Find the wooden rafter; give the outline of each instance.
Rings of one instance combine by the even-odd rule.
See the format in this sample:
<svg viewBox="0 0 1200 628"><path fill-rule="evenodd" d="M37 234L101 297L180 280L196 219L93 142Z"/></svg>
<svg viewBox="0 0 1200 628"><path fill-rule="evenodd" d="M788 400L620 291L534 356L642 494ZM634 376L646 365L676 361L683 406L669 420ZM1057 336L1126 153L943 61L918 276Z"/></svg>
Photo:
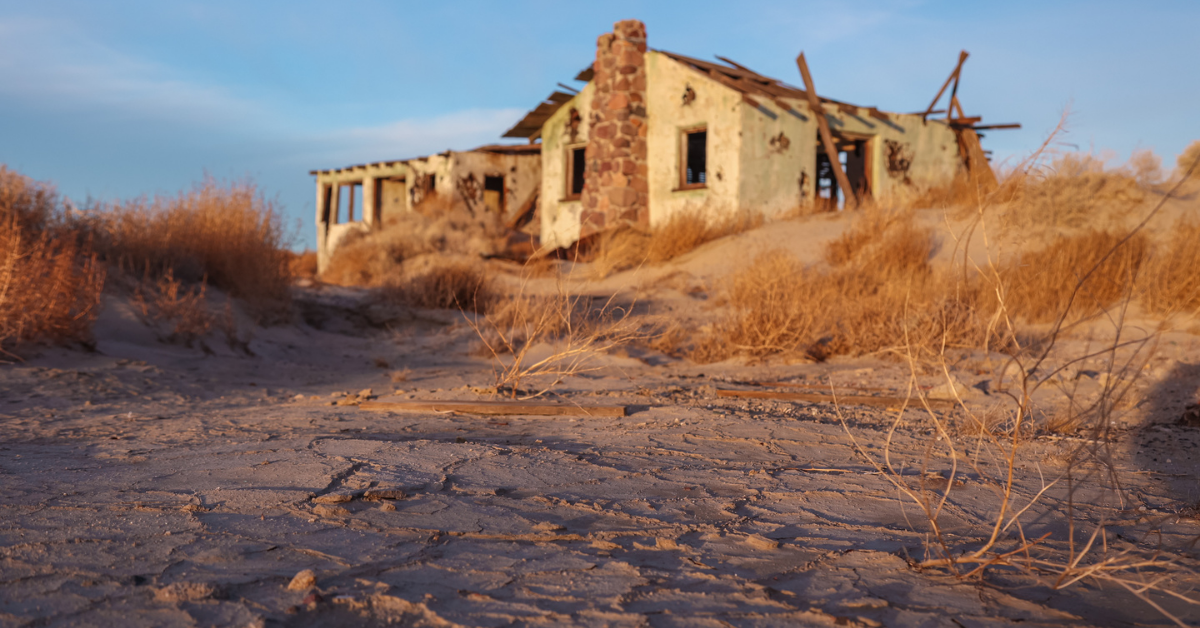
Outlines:
<svg viewBox="0 0 1200 628"><path fill-rule="evenodd" d="M843 191L847 204L857 208L860 203L856 192L851 186L838 158L838 152L834 144L833 137L827 121L804 56L803 51L797 58L796 62L804 82L809 107L817 121L822 142L839 186Z"/></svg>
<svg viewBox="0 0 1200 628"><path fill-rule="evenodd" d="M934 113L935 106L952 82L955 82L955 90L957 87L957 79L960 74L962 66L970 54L963 49L960 53L958 62L954 70L937 93L937 94L927 109L922 115L925 118Z"/></svg>

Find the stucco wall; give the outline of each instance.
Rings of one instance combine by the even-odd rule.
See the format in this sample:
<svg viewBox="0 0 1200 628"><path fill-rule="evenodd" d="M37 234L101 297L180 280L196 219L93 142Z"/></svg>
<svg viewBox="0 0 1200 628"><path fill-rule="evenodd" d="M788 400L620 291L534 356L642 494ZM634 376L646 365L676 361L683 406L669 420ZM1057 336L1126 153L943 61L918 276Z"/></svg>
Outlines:
<svg viewBox="0 0 1200 628"><path fill-rule="evenodd" d="M740 208L769 216L796 209L811 198L815 189L816 147L818 140L818 126L806 106L794 99L779 99L792 107L792 112L763 97L756 97L759 107L743 102L742 113L741 178L738 192Z"/></svg>
<svg viewBox="0 0 1200 628"><path fill-rule="evenodd" d="M452 153L450 175L453 179L455 204L462 203L473 213L483 212L485 176L500 176L504 178L504 217L508 216L526 202L541 183L541 160L539 154L506 154L474 151Z"/></svg>
<svg viewBox="0 0 1200 628"><path fill-rule="evenodd" d="M742 163L743 176L740 194L742 206L769 214L796 209L802 198L809 205L816 193L816 154L819 141L818 126L806 102L795 99L782 99L808 120L804 121L764 98L759 98L761 107L744 106ZM857 115L840 111L835 105L825 104L826 115L832 131L870 139L868 161L872 193L876 200L885 200L904 190L915 191L953 177L961 167L955 135L944 123L933 120L923 123L919 115L888 114L889 120L885 121L871 117L866 109L858 109ZM889 167L889 141L894 143L892 149L899 159L892 159L893 167ZM909 162L906 170L897 169L905 160Z"/></svg>
<svg viewBox="0 0 1200 628"><path fill-rule="evenodd" d="M651 227L661 225L678 211L700 211L715 215L736 210L738 206L738 183L741 172L739 153L741 149L742 101L741 94L678 63L659 52L646 52L648 119L648 162ZM707 186L701 189L679 190L682 131L700 126L707 126ZM695 96L688 104L684 104L684 93L690 87Z"/></svg>
<svg viewBox="0 0 1200 628"><path fill-rule="evenodd" d="M585 120L593 102L594 86L589 82L574 99L564 105L553 114L542 128L542 184L539 200L539 211L541 215L541 242L544 247L556 248L568 246L577 240L580 233L582 204L580 199L567 200L567 149L584 146L588 139L588 125ZM582 120L575 127L575 137L573 141L570 135L571 109L576 110Z"/></svg>

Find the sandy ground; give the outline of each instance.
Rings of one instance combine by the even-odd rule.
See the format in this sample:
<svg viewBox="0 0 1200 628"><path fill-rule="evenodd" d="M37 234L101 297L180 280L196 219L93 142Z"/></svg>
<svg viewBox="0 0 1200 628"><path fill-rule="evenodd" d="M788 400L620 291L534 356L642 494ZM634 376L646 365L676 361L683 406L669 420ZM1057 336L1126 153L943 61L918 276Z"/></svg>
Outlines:
<svg viewBox="0 0 1200 628"><path fill-rule="evenodd" d="M891 433L891 456L904 481L948 497L940 518L945 542L955 553L974 549L991 531L999 501L996 483L964 462L950 483L938 434L913 411L893 434L894 411L846 406L844 426L832 404L717 398L716 389L753 389L756 381L789 381L854 388L905 388L911 372L900 363L861 359L819 364L697 365L642 349L602 357L596 370L566 380L554 397L573 404L626 404L626 418L483 417L457 414L372 412L332 403L365 389L386 399L490 399L495 368L459 314L370 306L362 291L318 287L298 290L298 324L257 330L244 351L209 338L205 350L164 343L119 298L110 298L97 330L97 350L42 348L22 363L0 366L0 626L306 626L329 625L842 626L1167 625L1164 616L1115 583L1086 580L1054 591L1054 577L998 568L969 579L915 564L936 554L925 517L852 444L879 458ZM1083 535L1105 521L1110 554L1168 548L1185 569L1195 566L1200 428L1176 424L1195 400L1200 344L1188 333L1166 334L1120 416L1110 450L1124 499L1098 488L1112 481L1077 471L1073 497L1064 481L1044 493L1021 519L1028 539L1051 533L1041 555L1067 560L1067 500ZM651 270L638 281L661 285L647 309L667 315L703 309L709 255ZM1039 436L1024 447L1016 469L1016 503L1023 506L1066 467L1069 451L1088 443L1085 435ZM1002 364L980 356L953 365L967 401L981 416L1005 412L1005 398L994 390ZM1102 378L1084 362L1060 379L1081 398L1098 393ZM1153 591L1148 597L1189 622L1200 622L1200 609ZM1170 570L1159 588L1190 593L1200 581L1185 570ZM980 451L969 428L950 435L963 452ZM1063 347L1081 352L1088 341L1083 332ZM302 570L312 570L316 582L289 584ZM920 385L939 385L933 372L917 376Z"/></svg>

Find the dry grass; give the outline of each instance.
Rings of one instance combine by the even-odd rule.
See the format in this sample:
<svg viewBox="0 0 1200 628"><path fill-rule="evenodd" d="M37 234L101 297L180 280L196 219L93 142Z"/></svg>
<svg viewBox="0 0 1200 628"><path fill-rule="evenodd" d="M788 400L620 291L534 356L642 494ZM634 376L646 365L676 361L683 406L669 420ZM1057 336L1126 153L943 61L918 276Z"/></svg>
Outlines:
<svg viewBox="0 0 1200 628"><path fill-rule="evenodd" d="M494 282L486 267L481 262L468 259L443 258L404 281L391 284L384 290L395 300L399 300L414 306L432 309L457 309L481 313L488 311L497 298Z"/></svg>
<svg viewBox="0 0 1200 628"><path fill-rule="evenodd" d="M501 300L486 317L467 319L482 342L485 353L493 359L496 376L496 390L516 398L535 398L548 394L565 379L598 369L597 356L646 337L630 313L632 308L616 306L615 296L598 301L586 295L568 293L561 281L553 295L534 295L527 292L528 283L524 283L516 293Z"/></svg>
<svg viewBox="0 0 1200 628"><path fill-rule="evenodd" d="M301 253L290 253L289 260L289 270L292 277L298 279L302 278L309 279L315 279L318 272L317 252L306 250Z"/></svg>
<svg viewBox="0 0 1200 628"><path fill-rule="evenodd" d="M774 354L801 355L822 361L833 355L898 352L907 344L926 353L936 354L948 347L975 347L998 344L990 329L991 317L979 309L987 300L983 284L960 286L952 274L935 272L929 261L936 245L929 230L916 227L908 216L899 215L868 218L829 245L825 254L832 268L806 267L790 255L778 252L765 254L729 279L724 296L731 314L698 342L691 358L704 363L740 355L757 358Z"/></svg>
<svg viewBox="0 0 1200 628"><path fill-rule="evenodd" d="M105 273L88 241L64 223L54 190L0 166L0 352L6 352L27 341L65 342L70 341L86 341L99 308Z"/></svg>
<svg viewBox="0 0 1200 628"><path fill-rule="evenodd" d="M664 224L647 231L626 227L601 234L589 259L593 273L600 278L645 264L656 264L671 260L708 242L760 226L764 220L762 214L750 212L739 212L717 219L709 218L705 210L678 211Z"/></svg>
<svg viewBox="0 0 1200 628"><path fill-rule="evenodd" d="M1200 168L1195 167L1200 160L1200 140L1192 142L1177 158L1177 176L1200 180Z"/></svg>
<svg viewBox="0 0 1200 628"><path fill-rule="evenodd" d="M162 276L170 271L173 277L191 285L205 281L245 301L260 321L276 319L287 312L292 275L290 266L292 255L288 249L289 239L282 225L280 213L274 203L263 198L252 182L221 183L209 177L191 190L172 197L160 197L92 207L83 220L95 238L98 249L107 262L134 273Z"/></svg>
<svg viewBox="0 0 1200 628"><path fill-rule="evenodd" d="M1200 223L1185 219L1179 221L1171 231L1169 239L1151 253L1142 273L1139 289L1141 301L1148 311L1160 315L1181 314L1200 317L1200 259Z"/></svg>
<svg viewBox="0 0 1200 628"><path fill-rule="evenodd" d="M1043 249L1024 254L1001 267L999 273L1008 312L1017 319L1037 323L1051 322L1063 316L1070 323L1095 316L1129 295L1150 247L1150 239L1140 234L1124 242L1124 235L1108 231L1088 231L1081 234L1061 236Z"/></svg>
<svg viewBox="0 0 1200 628"><path fill-rule="evenodd" d="M381 286L394 282L406 273L404 265L407 260L430 254L454 255L477 258L498 253L504 248L505 232L494 215L477 217L465 210L440 209L429 216L418 212L410 212L391 220L382 229L350 235L338 246L321 277L322 281L342 285Z"/></svg>
<svg viewBox="0 0 1200 628"><path fill-rule="evenodd" d="M1102 159L1088 153L1066 153L1050 161L1049 165L1019 169L1006 178L995 200L1006 203L1001 210L1002 224L1009 228L1080 227L1105 227L1122 224L1147 196L1132 171L1138 167L1106 170Z"/></svg>

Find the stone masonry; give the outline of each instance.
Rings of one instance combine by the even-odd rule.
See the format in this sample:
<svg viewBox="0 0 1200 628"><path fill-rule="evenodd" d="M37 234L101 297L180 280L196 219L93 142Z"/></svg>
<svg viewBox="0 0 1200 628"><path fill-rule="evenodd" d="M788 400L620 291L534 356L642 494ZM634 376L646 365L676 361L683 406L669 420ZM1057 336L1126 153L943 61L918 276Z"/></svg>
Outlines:
<svg viewBox="0 0 1200 628"><path fill-rule="evenodd" d="M598 38L593 81L595 92L589 119L589 132L586 150L586 175L582 193L581 238L624 224L645 228L649 226L649 207L647 154L646 71L645 65L646 33L644 24L636 19L614 23L614 31Z"/></svg>

